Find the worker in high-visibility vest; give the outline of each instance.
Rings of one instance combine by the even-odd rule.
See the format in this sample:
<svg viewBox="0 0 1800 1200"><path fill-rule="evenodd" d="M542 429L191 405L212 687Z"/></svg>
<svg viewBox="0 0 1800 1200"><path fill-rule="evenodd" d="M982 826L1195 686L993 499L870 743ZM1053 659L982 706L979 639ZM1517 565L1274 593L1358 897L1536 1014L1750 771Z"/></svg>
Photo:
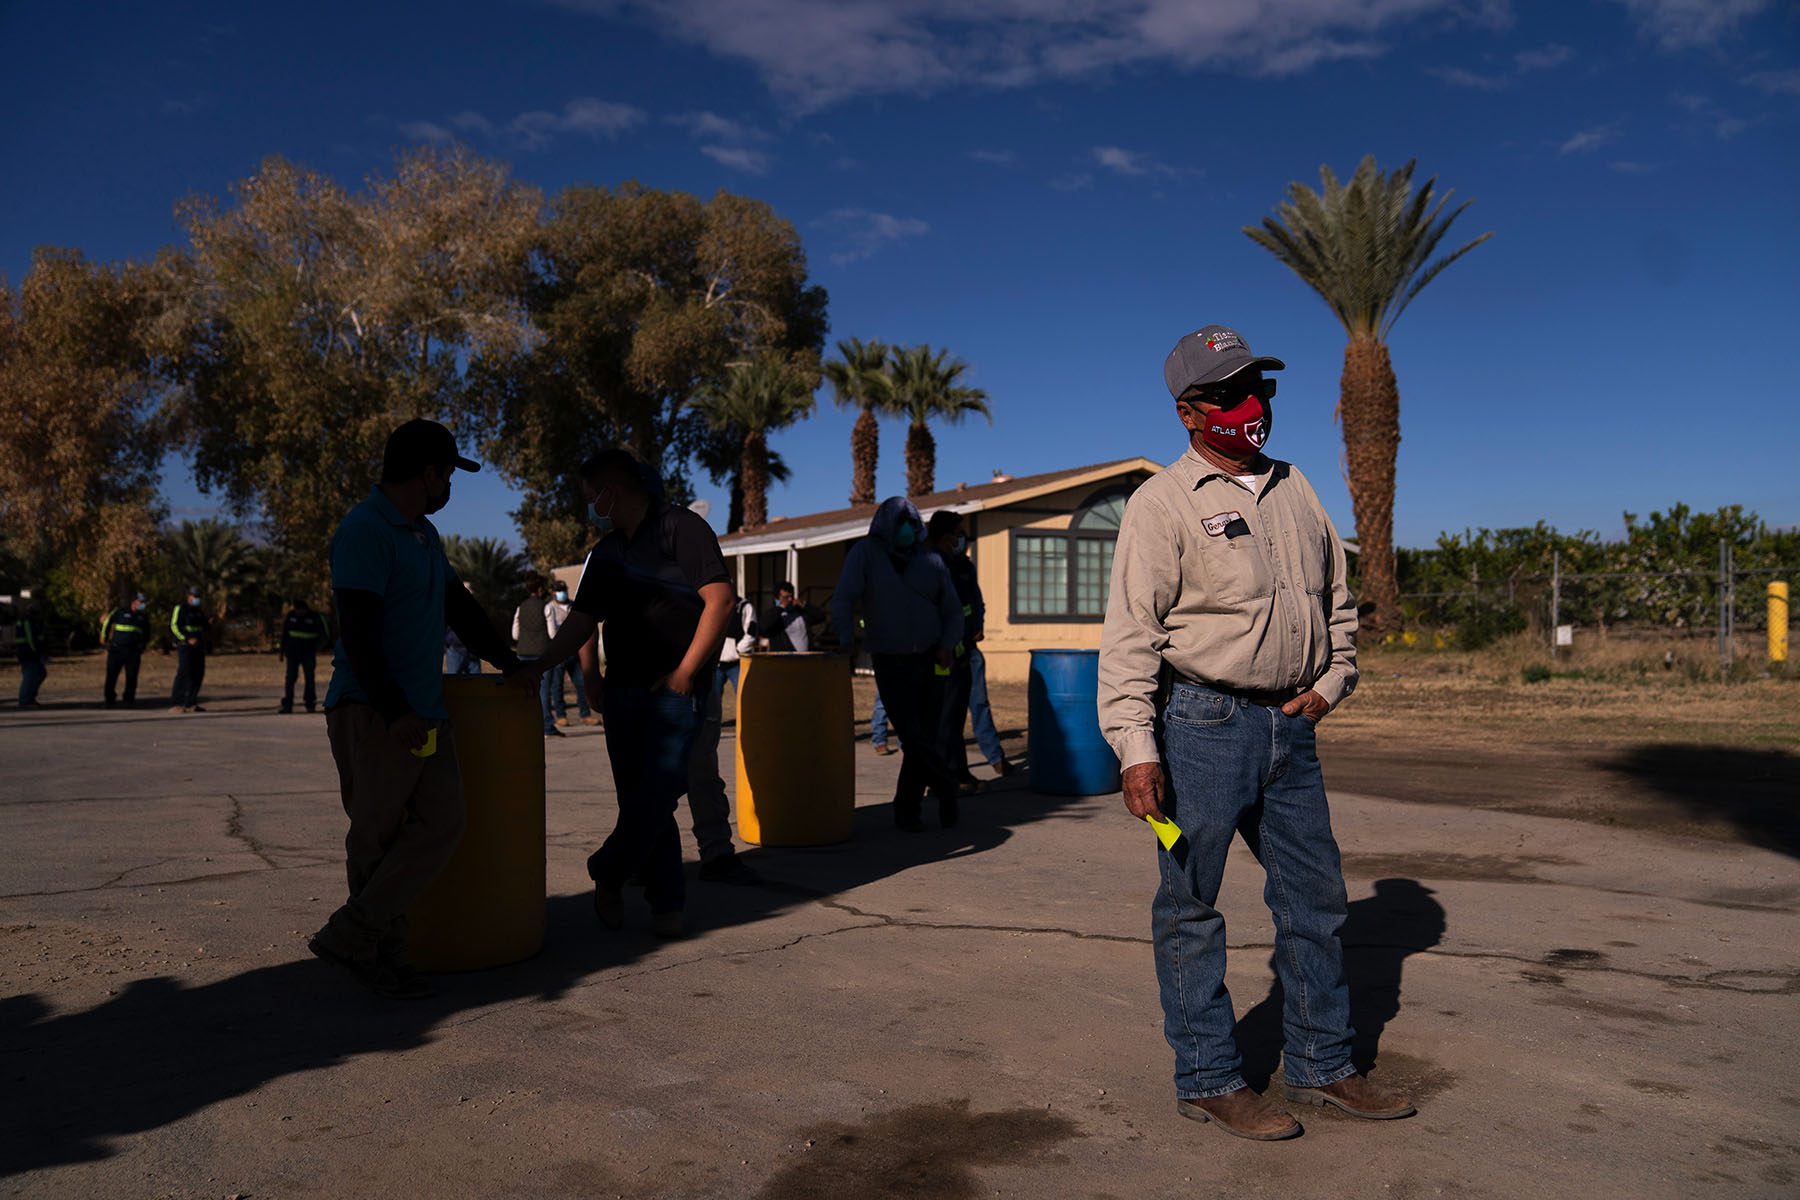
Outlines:
<svg viewBox="0 0 1800 1200"><path fill-rule="evenodd" d="M104 703L107 708L115 707L118 701L116 688L121 670L125 673L123 701L126 706L134 705L143 651L150 641L151 623L145 596L140 592L125 606L113 609L101 623L101 640L107 652L104 688Z"/></svg>
<svg viewBox="0 0 1800 1200"><path fill-rule="evenodd" d="M22 709L38 708L37 694L47 676L48 648L44 627L35 597L22 592L15 633L15 651L22 671L18 695L18 707Z"/></svg>
<svg viewBox="0 0 1800 1200"><path fill-rule="evenodd" d="M210 622L202 605L200 587L191 586L182 603L174 608L170 621L170 632L176 643L178 655L178 667L171 695L171 712L187 712L204 711L198 702L205 671L206 656L209 648Z"/></svg>
<svg viewBox="0 0 1800 1200"><path fill-rule="evenodd" d="M279 712L286 714L293 712L294 694L297 673L304 673L304 705L308 713L314 712L316 705L315 670L317 653L330 642L326 620L303 598L297 598L284 620L278 654L286 663L284 693Z"/></svg>

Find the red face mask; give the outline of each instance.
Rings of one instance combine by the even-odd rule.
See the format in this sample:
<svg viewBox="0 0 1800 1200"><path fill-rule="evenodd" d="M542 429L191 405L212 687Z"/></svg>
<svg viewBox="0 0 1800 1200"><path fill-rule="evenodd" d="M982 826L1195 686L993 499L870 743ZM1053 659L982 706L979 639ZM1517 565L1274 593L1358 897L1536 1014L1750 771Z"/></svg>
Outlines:
<svg viewBox="0 0 1800 1200"><path fill-rule="evenodd" d="M1205 444L1222 453L1237 458L1248 458L1261 451L1267 440L1272 423L1272 411L1268 402L1252 394L1233 407L1208 413L1202 419L1202 439Z"/></svg>

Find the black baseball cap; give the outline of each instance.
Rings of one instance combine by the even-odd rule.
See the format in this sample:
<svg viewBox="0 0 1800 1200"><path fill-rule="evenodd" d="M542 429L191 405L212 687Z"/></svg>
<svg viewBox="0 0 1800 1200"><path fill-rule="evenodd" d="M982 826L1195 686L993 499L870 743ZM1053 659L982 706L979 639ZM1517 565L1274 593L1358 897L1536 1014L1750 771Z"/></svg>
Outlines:
<svg viewBox="0 0 1800 1200"><path fill-rule="evenodd" d="M385 446L383 460L383 479L396 481L410 479L427 466L453 466L469 472L479 472L479 463L460 455L454 436L444 425L429 420L415 419L401 425L390 434Z"/></svg>
<svg viewBox="0 0 1800 1200"><path fill-rule="evenodd" d="M1236 331L1223 325L1211 324L1181 338L1165 361L1165 381L1172 397L1179 399L1188 389L1220 382L1246 369L1283 370L1286 364L1278 358L1253 355L1247 343Z"/></svg>

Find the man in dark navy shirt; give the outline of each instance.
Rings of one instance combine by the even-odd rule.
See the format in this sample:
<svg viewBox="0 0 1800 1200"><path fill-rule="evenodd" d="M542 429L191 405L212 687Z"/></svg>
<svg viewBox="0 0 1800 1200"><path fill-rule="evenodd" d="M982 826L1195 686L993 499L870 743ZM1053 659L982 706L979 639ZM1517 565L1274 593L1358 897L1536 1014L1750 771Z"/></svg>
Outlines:
<svg viewBox="0 0 1800 1200"><path fill-rule="evenodd" d="M643 879L657 935L671 938L682 935L685 894L676 809L688 786L688 761L735 598L716 536L704 519L682 507L666 504L650 471L624 450L609 450L589 459L581 468L590 519L602 536L589 556L568 615L544 656L520 673L534 676L579 652L584 672L597 669L592 639L597 624L604 624L606 671L602 708L620 812L615 830L589 859L597 917L611 929L623 926L622 884L634 875Z"/></svg>

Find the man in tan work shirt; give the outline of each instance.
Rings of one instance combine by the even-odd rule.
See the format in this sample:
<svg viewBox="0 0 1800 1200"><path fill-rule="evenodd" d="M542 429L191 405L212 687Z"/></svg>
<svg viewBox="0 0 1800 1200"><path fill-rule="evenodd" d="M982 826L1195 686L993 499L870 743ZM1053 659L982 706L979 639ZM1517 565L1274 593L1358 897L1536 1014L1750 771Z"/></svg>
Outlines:
<svg viewBox="0 0 1800 1200"><path fill-rule="evenodd" d="M1182 338L1165 363L1165 378L1190 445L1184 455L1131 496L1117 541L1099 668L1099 724L1123 765L1126 808L1176 823L1183 839L1159 856L1161 884L1153 903L1154 950L1167 1038L1174 1052L1178 1111L1259 1141L1293 1137L1300 1124L1244 1083L1226 982L1226 934L1216 903L1232 835L1239 833L1267 871L1265 898L1276 920L1275 968L1284 991L1284 1069L1286 1098L1377 1119L1411 1115L1411 1103L1359 1075L1351 1061L1352 1030L1339 930L1347 914L1347 898L1315 746L1314 726L1355 686L1356 609L1345 580L1345 550L1311 486L1299 469L1261 454L1271 428L1275 383L1263 373L1284 368L1280 359L1254 356L1235 330L1213 324Z"/></svg>

